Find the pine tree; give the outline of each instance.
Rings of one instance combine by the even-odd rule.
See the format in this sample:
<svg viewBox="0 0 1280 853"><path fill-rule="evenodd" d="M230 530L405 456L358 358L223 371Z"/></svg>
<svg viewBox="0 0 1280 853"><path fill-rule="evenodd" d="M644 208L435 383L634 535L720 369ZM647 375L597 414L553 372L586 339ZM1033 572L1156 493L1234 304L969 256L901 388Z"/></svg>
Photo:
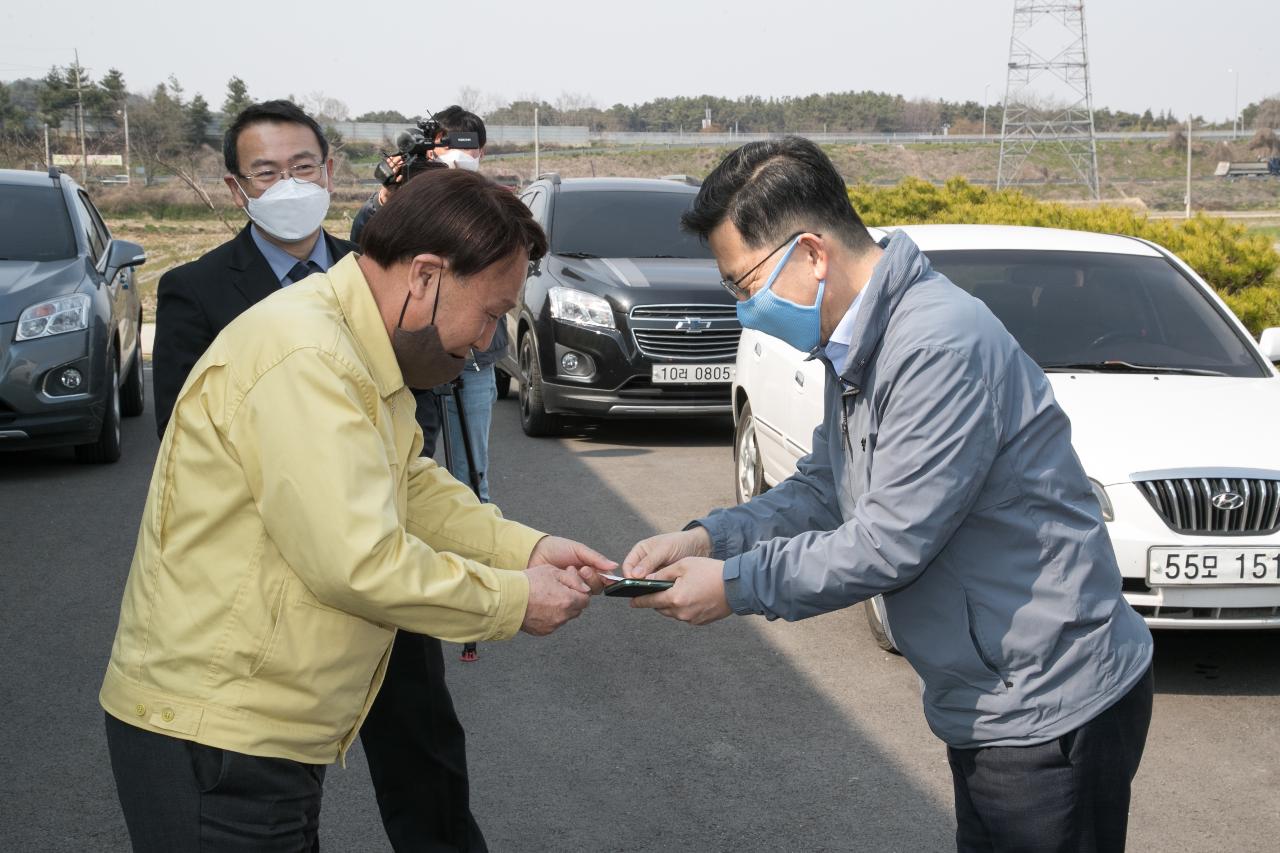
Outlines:
<svg viewBox="0 0 1280 853"><path fill-rule="evenodd" d="M246 84L241 78L234 76L227 82L227 93L222 108L222 113L230 121L242 111L254 102L248 93Z"/></svg>
<svg viewBox="0 0 1280 853"><path fill-rule="evenodd" d="M187 141L193 148L197 148L206 143L208 136L208 129L213 117L207 101L198 93L186 108Z"/></svg>

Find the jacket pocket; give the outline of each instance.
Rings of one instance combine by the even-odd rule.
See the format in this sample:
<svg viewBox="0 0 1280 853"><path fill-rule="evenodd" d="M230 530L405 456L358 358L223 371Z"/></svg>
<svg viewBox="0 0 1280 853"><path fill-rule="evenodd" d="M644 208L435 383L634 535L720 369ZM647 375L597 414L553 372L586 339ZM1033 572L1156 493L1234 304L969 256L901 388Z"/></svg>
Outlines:
<svg viewBox="0 0 1280 853"><path fill-rule="evenodd" d="M286 596L289 585L288 579L282 578L271 608L272 620L271 628L249 672L249 677L254 677L270 659L280 631L280 626L284 616Z"/></svg>
<svg viewBox="0 0 1280 853"><path fill-rule="evenodd" d="M969 639L972 645L976 656L981 663L998 681L999 686L996 692L1002 692L1010 686L1009 682L1003 671L994 662L993 657L986 649L978 633L976 613L966 591L965 596L965 610Z"/></svg>

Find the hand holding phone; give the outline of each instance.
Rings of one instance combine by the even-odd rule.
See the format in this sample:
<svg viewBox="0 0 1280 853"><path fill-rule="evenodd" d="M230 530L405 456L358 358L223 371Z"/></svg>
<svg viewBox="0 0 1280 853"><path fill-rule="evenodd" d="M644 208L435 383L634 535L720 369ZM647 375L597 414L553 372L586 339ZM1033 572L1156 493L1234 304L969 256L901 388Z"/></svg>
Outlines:
<svg viewBox="0 0 1280 853"><path fill-rule="evenodd" d="M603 594L612 597L618 597L633 598L670 589L675 581L627 578L608 573L600 573L601 577L605 579L609 585L604 588Z"/></svg>

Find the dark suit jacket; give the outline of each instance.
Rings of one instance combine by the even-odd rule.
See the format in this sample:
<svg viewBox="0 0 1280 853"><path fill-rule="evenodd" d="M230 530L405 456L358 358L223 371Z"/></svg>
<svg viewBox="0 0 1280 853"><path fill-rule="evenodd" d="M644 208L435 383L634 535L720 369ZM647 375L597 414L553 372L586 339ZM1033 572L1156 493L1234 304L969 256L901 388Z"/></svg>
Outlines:
<svg viewBox="0 0 1280 853"><path fill-rule="evenodd" d="M222 329L249 307L280 289L278 279L252 239L247 225L237 236L193 261L169 270L159 280L155 336L152 356L156 422L159 435L163 436L178 395L192 368ZM355 245L322 232L331 258L334 263L355 249Z"/></svg>

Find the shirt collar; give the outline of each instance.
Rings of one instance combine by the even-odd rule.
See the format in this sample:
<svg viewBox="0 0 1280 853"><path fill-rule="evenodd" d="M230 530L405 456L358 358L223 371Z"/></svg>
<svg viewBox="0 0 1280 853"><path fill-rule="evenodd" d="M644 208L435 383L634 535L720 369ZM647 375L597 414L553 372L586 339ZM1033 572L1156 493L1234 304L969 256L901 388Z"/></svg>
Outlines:
<svg viewBox="0 0 1280 853"><path fill-rule="evenodd" d="M328 273L328 279L354 337L365 354L372 377L380 395L385 399L404 386L404 380L382 317L364 276L357 262L358 254L352 251L332 266Z"/></svg>
<svg viewBox="0 0 1280 853"><path fill-rule="evenodd" d="M255 222L250 229L251 237L259 250L267 261L278 281L283 286L293 283L286 277L299 260L264 237ZM313 261L323 270L328 270L332 263L323 230L321 231L313 250L305 261Z"/></svg>
<svg viewBox="0 0 1280 853"><path fill-rule="evenodd" d="M843 362L853 344L853 336L857 317L862 299L868 287L864 284L833 332L824 350L828 359L837 370L843 366Z"/></svg>

